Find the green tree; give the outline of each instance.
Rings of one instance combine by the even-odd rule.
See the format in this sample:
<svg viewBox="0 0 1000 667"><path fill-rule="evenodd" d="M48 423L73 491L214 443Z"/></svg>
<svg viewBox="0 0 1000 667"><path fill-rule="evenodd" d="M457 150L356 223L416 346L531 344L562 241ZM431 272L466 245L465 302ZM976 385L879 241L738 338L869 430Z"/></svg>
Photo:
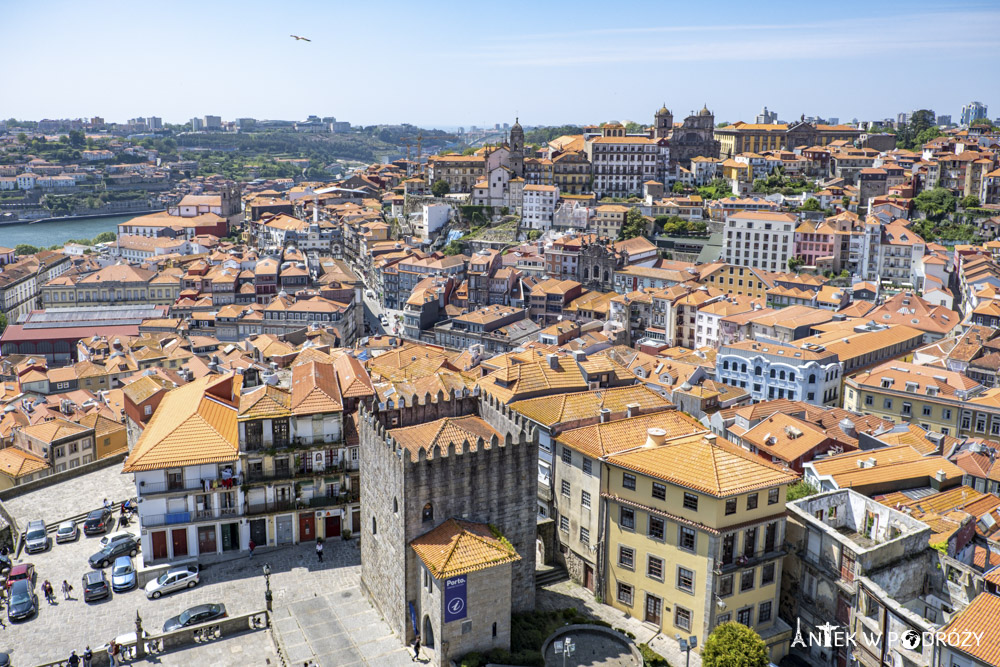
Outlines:
<svg viewBox="0 0 1000 667"><path fill-rule="evenodd" d="M969 195L964 197L960 201L960 206L964 209L975 208L979 208L981 204L980 200L974 195Z"/></svg>
<svg viewBox="0 0 1000 667"><path fill-rule="evenodd" d="M702 652L702 667L768 667L770 662L767 646L758 634L751 628L737 622L726 622L717 626L706 640Z"/></svg>
<svg viewBox="0 0 1000 667"><path fill-rule="evenodd" d="M674 183L672 187L672 192L676 194L682 194L686 189L684 185L679 181Z"/></svg>
<svg viewBox="0 0 1000 667"><path fill-rule="evenodd" d="M802 211L821 211L822 209L820 203L817 199L810 197L803 204L801 208Z"/></svg>
<svg viewBox="0 0 1000 667"><path fill-rule="evenodd" d="M930 220L938 221L948 214L955 210L956 199L949 189L938 187L928 190L926 190L917 195L914 200L914 205L916 209L924 214Z"/></svg>
<svg viewBox="0 0 1000 667"><path fill-rule="evenodd" d="M802 258L793 256L788 259L788 267L790 271L795 272L806 262Z"/></svg>
<svg viewBox="0 0 1000 667"><path fill-rule="evenodd" d="M626 134L639 134L644 132L645 128L642 124L635 122L629 122L625 124Z"/></svg>
<svg viewBox="0 0 1000 667"><path fill-rule="evenodd" d="M531 241L537 240L542 234L541 230L533 229L528 231L527 238Z"/></svg>
<svg viewBox="0 0 1000 667"><path fill-rule="evenodd" d="M110 243L115 241L117 237L115 232L107 231L101 233L94 237L93 242L94 244L103 243Z"/></svg>
<svg viewBox="0 0 1000 667"><path fill-rule="evenodd" d="M816 494L819 492L817 488L810 483L804 480L801 480L788 487L786 495L786 502L790 502L796 500Z"/></svg>
<svg viewBox="0 0 1000 667"><path fill-rule="evenodd" d="M17 138L18 143L23 145L23 144L27 143L27 136L25 133L21 132L22 133L18 133Z"/></svg>
<svg viewBox="0 0 1000 667"><path fill-rule="evenodd" d="M626 213L626 217L619 236L620 239L630 239L647 234L648 220L637 207L633 207Z"/></svg>
<svg viewBox="0 0 1000 667"><path fill-rule="evenodd" d="M909 120L909 128L913 135L916 136L928 129L935 126L936 118L934 112L926 109L922 109L913 112Z"/></svg>
<svg viewBox="0 0 1000 667"><path fill-rule="evenodd" d="M446 181L442 180L438 180L432 184L431 188L432 194L436 197L443 197L450 192L450 187Z"/></svg>
<svg viewBox="0 0 1000 667"><path fill-rule="evenodd" d="M77 148L82 148L86 143L86 138L84 132L80 130L71 130L68 137L70 145Z"/></svg>
<svg viewBox="0 0 1000 667"><path fill-rule="evenodd" d="M0 333L2 333L5 329L7 325L7 319L4 313L0 312Z"/></svg>
<svg viewBox="0 0 1000 667"><path fill-rule="evenodd" d="M39 252L39 248L35 246L27 244L17 244L14 249L16 255L30 255L35 254Z"/></svg>

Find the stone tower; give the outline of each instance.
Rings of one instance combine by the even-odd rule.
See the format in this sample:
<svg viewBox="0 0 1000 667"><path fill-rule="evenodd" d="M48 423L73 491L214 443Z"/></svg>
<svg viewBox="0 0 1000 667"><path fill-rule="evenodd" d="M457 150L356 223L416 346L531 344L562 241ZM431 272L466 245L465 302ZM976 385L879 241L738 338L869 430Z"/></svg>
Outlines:
<svg viewBox="0 0 1000 667"><path fill-rule="evenodd" d="M510 152L510 167L516 177L524 178L524 134L523 129L519 123L519 119L516 118L515 123L510 130L509 140Z"/></svg>
<svg viewBox="0 0 1000 667"><path fill-rule="evenodd" d="M671 112L664 105L655 113L654 132L654 139L668 138L673 128L673 121Z"/></svg>

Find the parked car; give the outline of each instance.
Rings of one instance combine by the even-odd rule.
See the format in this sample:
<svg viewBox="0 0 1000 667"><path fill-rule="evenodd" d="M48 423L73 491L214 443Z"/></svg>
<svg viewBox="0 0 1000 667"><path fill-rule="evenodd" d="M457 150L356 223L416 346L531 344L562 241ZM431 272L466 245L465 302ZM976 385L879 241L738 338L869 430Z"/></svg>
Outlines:
<svg viewBox="0 0 1000 667"><path fill-rule="evenodd" d="M86 572L82 577L84 602L107 598L111 593L111 588L104 572L100 570Z"/></svg>
<svg viewBox="0 0 1000 667"><path fill-rule="evenodd" d="M29 580L22 580L15 581L10 590L10 596L8 602L8 620L13 621L24 620L38 612L38 599L35 593L33 583Z"/></svg>
<svg viewBox="0 0 1000 667"><path fill-rule="evenodd" d="M47 550L51 544L51 540L48 536L45 522L41 520L32 520L28 524L25 536L25 548L28 553L32 553L41 552Z"/></svg>
<svg viewBox="0 0 1000 667"><path fill-rule="evenodd" d="M5 652L0 652L0 667L11 667L11 664L9 654Z"/></svg>
<svg viewBox="0 0 1000 667"><path fill-rule="evenodd" d="M60 523L56 533L56 542L61 543L75 541L79 535L79 530L75 522L71 520Z"/></svg>
<svg viewBox="0 0 1000 667"><path fill-rule="evenodd" d="M170 632L181 628L208 622L215 619L227 617L227 613L224 604L219 603L217 604L203 604L192 607L184 611L180 614L169 619L164 623L163 632Z"/></svg>
<svg viewBox="0 0 1000 667"><path fill-rule="evenodd" d="M138 543L133 539L122 539L109 544L93 555L89 558L89 562L92 568L98 569L108 567L119 556L126 554L133 556L137 555L138 551Z"/></svg>
<svg viewBox="0 0 1000 667"><path fill-rule="evenodd" d="M130 590L137 585L137 575L132 561L129 556L119 556L114 562L112 570L112 589L116 592L120 592Z"/></svg>
<svg viewBox="0 0 1000 667"><path fill-rule="evenodd" d="M84 523L84 533L89 536L105 533L113 526L113 516L111 511L106 508L94 509L89 513Z"/></svg>
<svg viewBox="0 0 1000 667"><path fill-rule="evenodd" d="M134 541L138 541L136 535L128 531L120 531L108 534L102 537L100 541L102 548L114 542L122 540L130 539Z"/></svg>
<svg viewBox="0 0 1000 667"><path fill-rule="evenodd" d="M180 589L191 588L198 584L200 580L198 565L172 568L156 579L149 581L145 587L145 592L148 598L157 599L163 595Z"/></svg>
<svg viewBox="0 0 1000 667"><path fill-rule="evenodd" d="M34 588L37 577L33 564L29 563L21 563L13 566L10 571L7 577L6 584L8 590L19 580L28 580Z"/></svg>

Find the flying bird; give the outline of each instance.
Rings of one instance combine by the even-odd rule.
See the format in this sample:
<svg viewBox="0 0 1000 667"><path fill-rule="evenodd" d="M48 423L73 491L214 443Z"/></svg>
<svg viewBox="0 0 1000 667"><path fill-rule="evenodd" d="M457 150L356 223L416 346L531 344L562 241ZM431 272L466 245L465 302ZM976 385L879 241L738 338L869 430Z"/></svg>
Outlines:
<svg viewBox="0 0 1000 667"><path fill-rule="evenodd" d="M289 36L297 40L311 42L311 40L305 37L303 37L295 35L291 35Z"/></svg>

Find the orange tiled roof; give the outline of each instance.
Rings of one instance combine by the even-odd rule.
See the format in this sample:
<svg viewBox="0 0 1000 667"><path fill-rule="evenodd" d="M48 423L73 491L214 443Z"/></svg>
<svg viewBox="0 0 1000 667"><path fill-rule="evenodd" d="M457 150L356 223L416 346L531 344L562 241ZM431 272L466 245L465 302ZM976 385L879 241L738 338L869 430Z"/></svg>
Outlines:
<svg viewBox="0 0 1000 667"><path fill-rule="evenodd" d="M343 411L343 401L333 364L324 364L313 361L293 367L292 372L291 400L290 407L292 412L298 415L304 415Z"/></svg>
<svg viewBox="0 0 1000 667"><path fill-rule="evenodd" d="M287 392L277 387L269 385L263 385L244 394L240 398L238 416L240 420L287 417L292 414L289 408L291 398Z"/></svg>
<svg viewBox="0 0 1000 667"><path fill-rule="evenodd" d="M166 395L125 462L122 472L129 473L167 468L236 461L238 454L237 399L243 376L232 374L221 377L206 376L173 390Z"/></svg>
<svg viewBox="0 0 1000 667"><path fill-rule="evenodd" d="M44 470L50 467L46 461L28 452L15 447L8 447L0 450L0 472L15 480L22 477Z"/></svg>
<svg viewBox="0 0 1000 667"><path fill-rule="evenodd" d="M623 387L582 392L576 392L528 399L511 403L511 409L538 423L548 426L592 417L596 418L602 408L607 409L614 413L624 412L630 404L637 404L641 410L659 409L663 410L673 407L672 403L656 392L642 385L632 385Z"/></svg>
<svg viewBox="0 0 1000 667"><path fill-rule="evenodd" d="M1000 625L997 621L1000 616L1000 596L987 592L981 592L971 603L940 631L953 648L991 665L1000 665ZM968 637L973 633L981 639L977 641L962 641L963 637ZM959 643L952 644L955 637Z"/></svg>
<svg viewBox="0 0 1000 667"><path fill-rule="evenodd" d="M434 447L440 447L442 457L447 455L449 445L455 445L458 450L464 441L468 441L472 451L477 450L477 444L479 437L488 442L494 437L500 438L499 433L478 416L466 416L464 417L449 417L422 424L390 430L389 435L399 444L415 455L421 450L433 454Z"/></svg>
<svg viewBox="0 0 1000 667"><path fill-rule="evenodd" d="M448 519L436 528L414 539L410 545L435 578L443 579L503 564L516 562L521 558L510 543L497 534L488 525L452 519Z"/></svg>

